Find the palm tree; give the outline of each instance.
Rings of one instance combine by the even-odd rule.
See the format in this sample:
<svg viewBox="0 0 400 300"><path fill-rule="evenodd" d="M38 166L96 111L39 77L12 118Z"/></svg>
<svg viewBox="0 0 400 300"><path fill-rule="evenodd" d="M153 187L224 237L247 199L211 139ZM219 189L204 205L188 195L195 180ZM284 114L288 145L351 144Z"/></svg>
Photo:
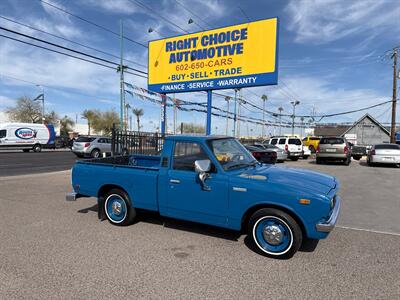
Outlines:
<svg viewBox="0 0 400 300"><path fill-rule="evenodd" d="M71 130L72 132L72 128L74 125L74 121L70 118L68 116L64 116L60 121L60 135L62 136L66 136L68 135Z"/></svg>
<svg viewBox="0 0 400 300"><path fill-rule="evenodd" d="M139 132L140 130L140 117L144 115L144 113L143 109L137 108L133 108L135 109L132 109L133 114L136 116L137 120L137 126Z"/></svg>
<svg viewBox="0 0 400 300"><path fill-rule="evenodd" d="M82 116L83 118L87 120L88 124L88 135L90 135L91 127L91 126L93 123L93 122L98 115L98 113L96 111L92 110L87 110L87 109L83 111Z"/></svg>

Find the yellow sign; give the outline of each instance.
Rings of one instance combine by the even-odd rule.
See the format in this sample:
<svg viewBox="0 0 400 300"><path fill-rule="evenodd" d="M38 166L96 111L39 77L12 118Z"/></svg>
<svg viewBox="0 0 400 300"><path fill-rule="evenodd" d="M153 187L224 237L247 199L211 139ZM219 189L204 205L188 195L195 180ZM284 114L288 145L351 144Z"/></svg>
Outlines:
<svg viewBox="0 0 400 300"><path fill-rule="evenodd" d="M149 42L148 87L151 91L162 93L185 92L195 90L205 90L222 89L277 84L277 76L278 18L268 19L211 30L153 41Z"/></svg>

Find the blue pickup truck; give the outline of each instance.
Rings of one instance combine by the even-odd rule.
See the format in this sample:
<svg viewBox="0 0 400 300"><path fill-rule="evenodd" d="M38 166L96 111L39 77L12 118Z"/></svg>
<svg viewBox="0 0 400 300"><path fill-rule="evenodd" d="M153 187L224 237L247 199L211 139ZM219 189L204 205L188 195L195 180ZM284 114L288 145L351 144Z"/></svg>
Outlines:
<svg viewBox="0 0 400 300"><path fill-rule="evenodd" d="M218 226L240 231L246 229L258 252L271 257L287 258L292 256L300 247L304 239L321 239L326 238L335 225L339 213L341 200L338 195L339 183L334 177L312 171L261 164L234 138L222 136L166 136L160 156L148 156L138 155L118 156L77 162L72 170L72 184L74 192L67 194L67 200L75 200L79 197L94 197L98 198L99 218L108 220L114 225L128 225L134 222L138 208L158 212L163 216Z"/></svg>

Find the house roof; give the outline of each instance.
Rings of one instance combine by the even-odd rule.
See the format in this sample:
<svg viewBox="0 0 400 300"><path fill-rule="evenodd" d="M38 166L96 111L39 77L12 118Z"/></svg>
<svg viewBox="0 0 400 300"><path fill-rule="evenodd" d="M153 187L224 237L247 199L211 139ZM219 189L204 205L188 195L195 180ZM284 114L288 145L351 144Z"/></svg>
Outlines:
<svg viewBox="0 0 400 300"><path fill-rule="evenodd" d="M314 128L314 135L317 136L341 136L352 126L346 125L327 125L323 126L318 126Z"/></svg>
<svg viewBox="0 0 400 300"><path fill-rule="evenodd" d="M362 121L367 118L369 119L382 130L390 136L390 132L380 123L369 114L367 113L357 121L344 132L343 135L350 131L350 130L356 126Z"/></svg>
<svg viewBox="0 0 400 300"><path fill-rule="evenodd" d="M369 114L367 112L365 115L358 120L352 125L332 125L316 126L314 129L314 135L319 136L343 136L356 126L361 122L367 118L369 119L377 126L388 135L390 136L390 134L389 130L380 123Z"/></svg>

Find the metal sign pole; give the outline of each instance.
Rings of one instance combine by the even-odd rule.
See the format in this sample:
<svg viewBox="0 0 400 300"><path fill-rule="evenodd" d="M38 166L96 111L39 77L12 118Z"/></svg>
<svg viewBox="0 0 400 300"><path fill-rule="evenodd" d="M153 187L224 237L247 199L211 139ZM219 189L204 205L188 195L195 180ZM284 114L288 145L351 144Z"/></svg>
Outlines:
<svg viewBox="0 0 400 300"><path fill-rule="evenodd" d="M161 94L162 99L161 110L161 132L162 136L164 136L166 132L166 94L164 93L165 94Z"/></svg>
<svg viewBox="0 0 400 300"><path fill-rule="evenodd" d="M207 116L206 131L206 135L210 135L211 133L211 122L212 104L212 90L207 90Z"/></svg>

